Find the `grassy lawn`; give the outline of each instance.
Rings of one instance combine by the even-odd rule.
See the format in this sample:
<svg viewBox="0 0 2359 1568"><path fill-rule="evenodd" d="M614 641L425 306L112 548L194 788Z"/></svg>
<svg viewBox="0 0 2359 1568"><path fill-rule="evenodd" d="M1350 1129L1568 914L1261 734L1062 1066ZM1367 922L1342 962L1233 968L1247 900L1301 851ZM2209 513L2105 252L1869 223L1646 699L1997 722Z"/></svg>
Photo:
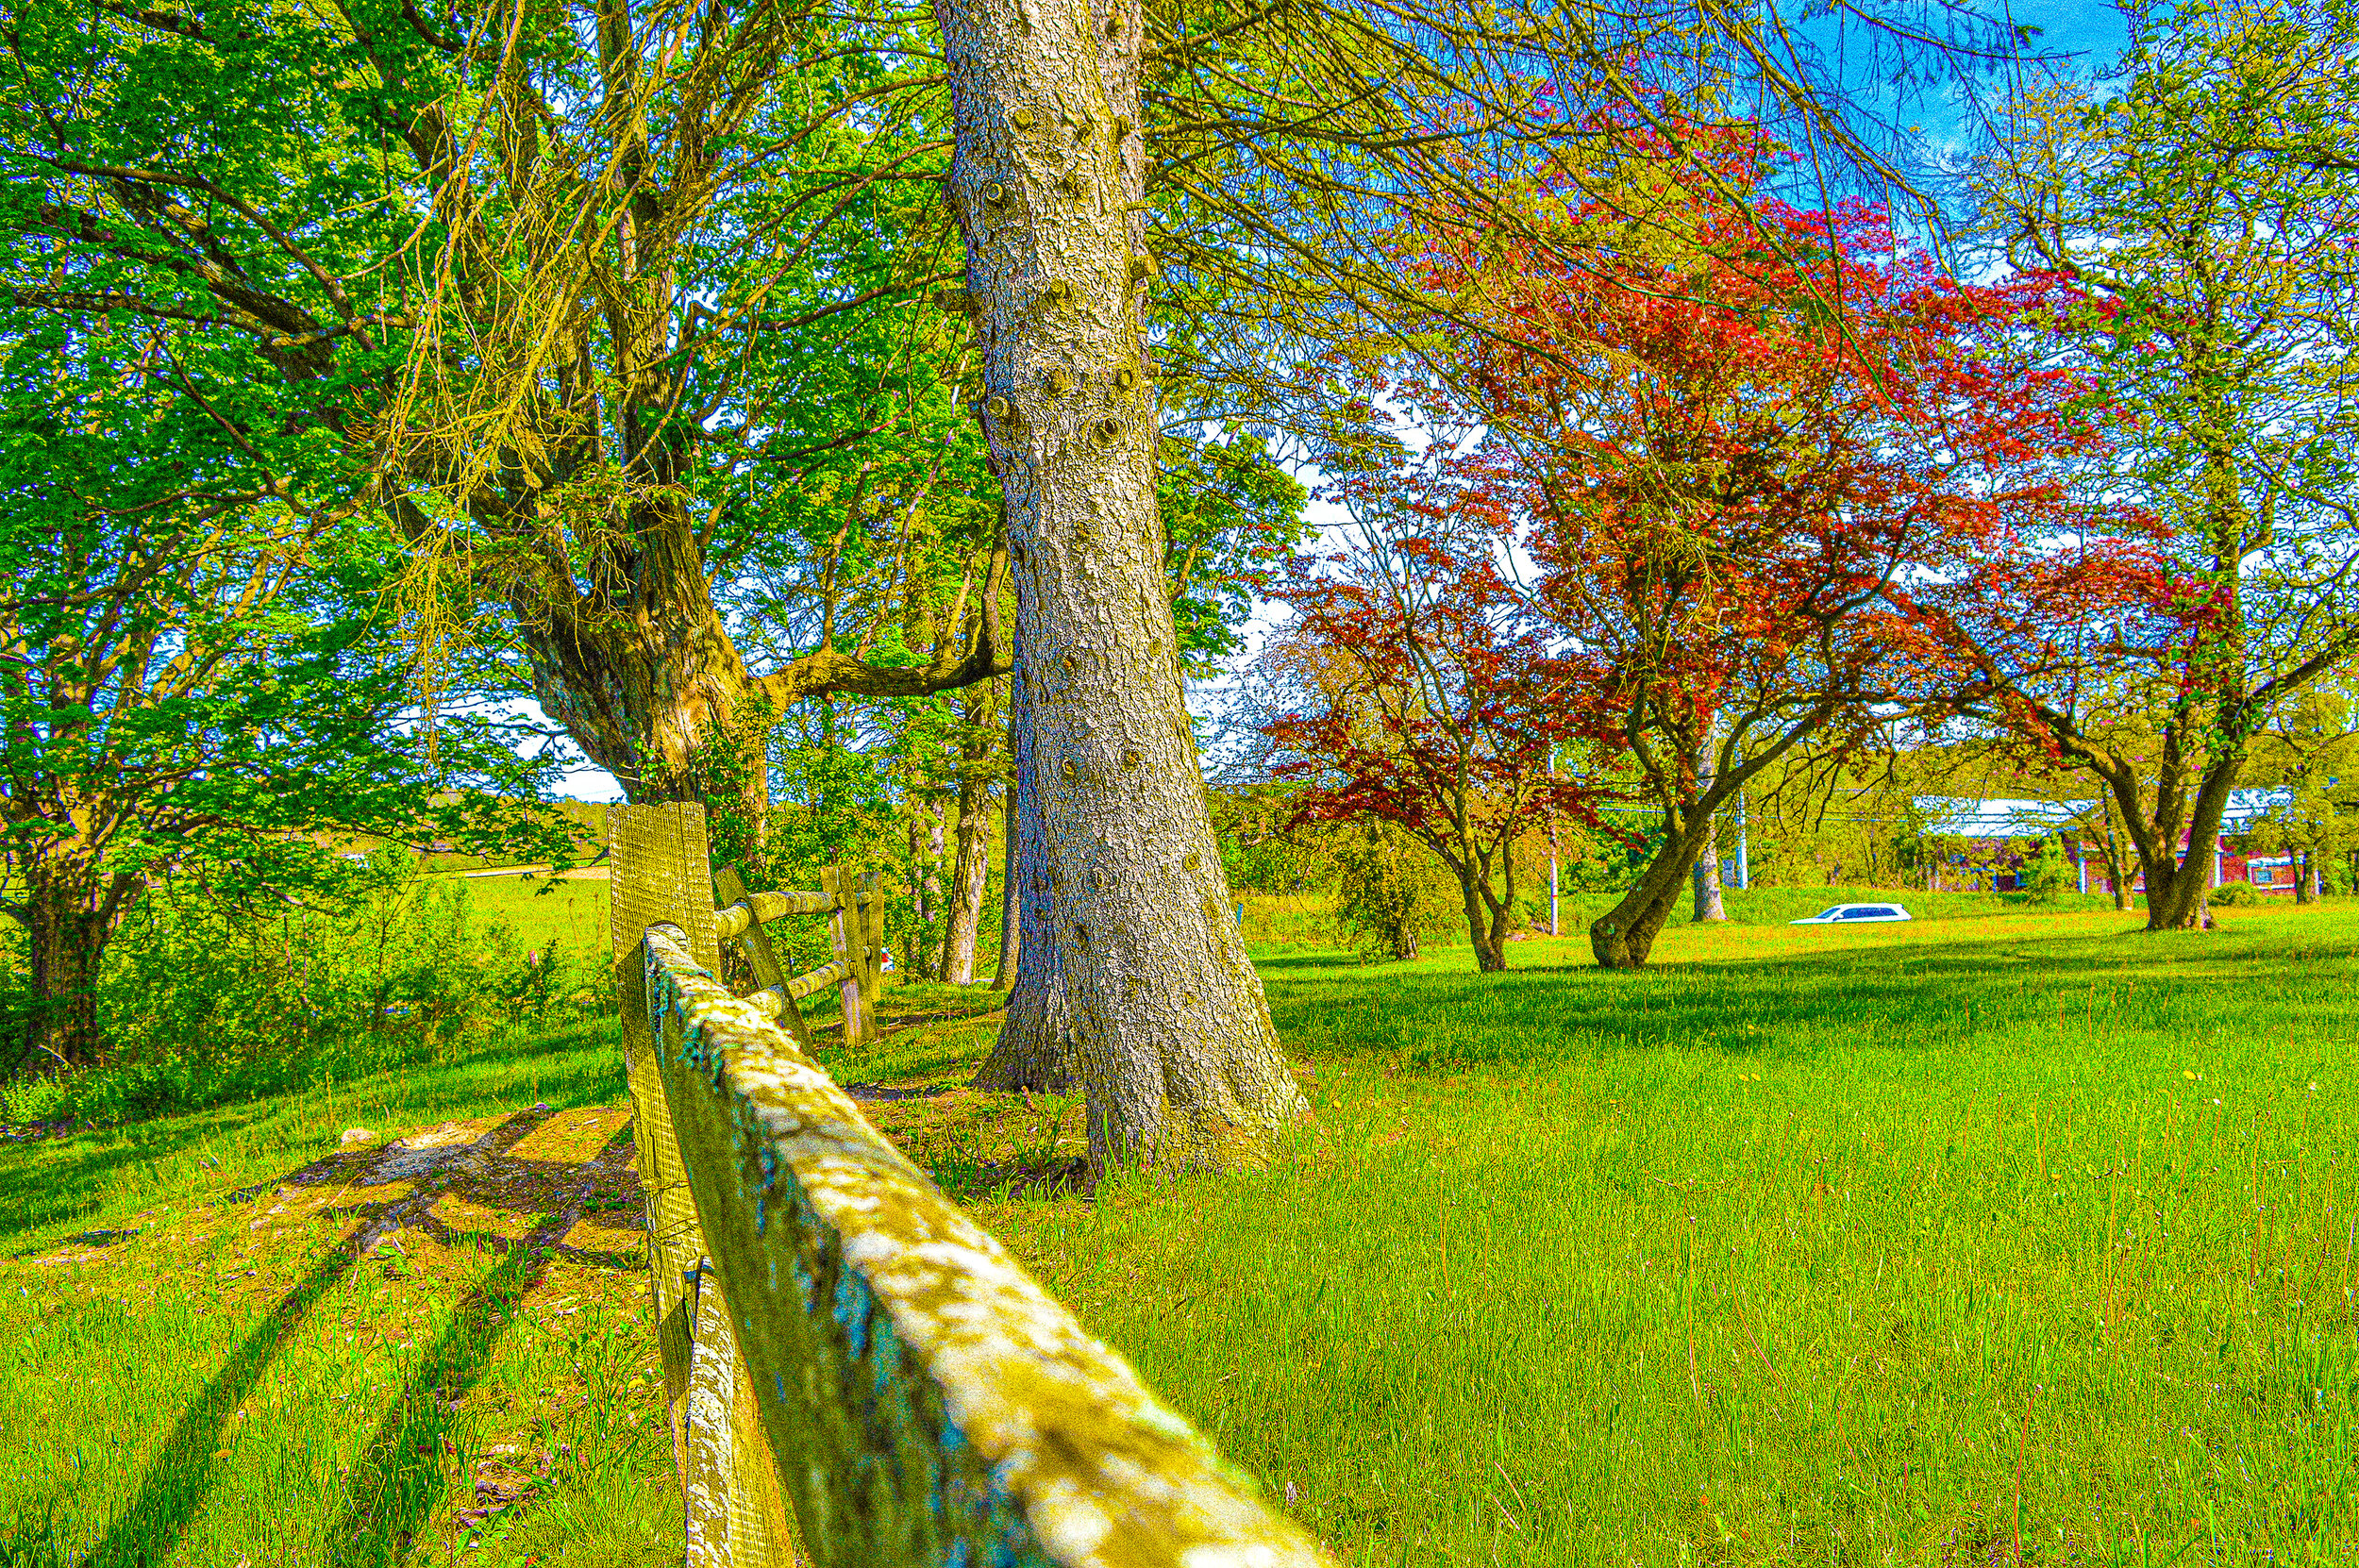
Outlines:
<svg viewBox="0 0 2359 1568"><path fill-rule="evenodd" d="M473 906L485 919L508 924L527 946L540 948L553 941L579 951L604 952L610 942L608 884L602 877L551 879L542 876L489 875L463 877Z"/></svg>
<svg viewBox="0 0 2359 1568"><path fill-rule="evenodd" d="M2359 1234L2359 909L2234 909L2215 934L2149 938L2110 909L2036 915L1982 900L1904 926L1673 928L1646 975L1600 975L1576 939L1516 943L1506 976L1474 976L1463 948L1380 969L1298 944L1263 955L1273 1010L1318 1110L1277 1167L1241 1178L1113 1184L1092 1199L1028 1179L1079 1148L1078 1106L977 1096L954 1086L990 1040L989 995L910 987L893 997L907 1025L872 1054L829 1059L839 1080L934 1088L870 1108L1106 1338L1354 1563L2193 1563L2345 1561L2359 1546L2353 1244ZM674 1523L628 1223L611 1043L594 1029L301 1098L0 1147L0 1562L293 1564L444 1560L658 1563ZM368 1156L334 1152L343 1126L397 1133L446 1123L487 1139L471 1169L365 1189Z"/></svg>

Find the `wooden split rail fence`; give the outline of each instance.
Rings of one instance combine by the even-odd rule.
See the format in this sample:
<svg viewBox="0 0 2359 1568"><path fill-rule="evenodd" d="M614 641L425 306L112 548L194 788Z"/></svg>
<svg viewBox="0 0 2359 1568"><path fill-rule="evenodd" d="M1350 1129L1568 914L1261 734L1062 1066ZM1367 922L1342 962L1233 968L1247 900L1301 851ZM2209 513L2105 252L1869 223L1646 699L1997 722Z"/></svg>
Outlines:
<svg viewBox="0 0 2359 1568"><path fill-rule="evenodd" d="M611 808L612 928L640 1172L647 1195L651 1276L674 1445L686 1498L687 1562L694 1568L1309 1568L1329 1560L1137 1377L872 1126L812 1059L798 1001L836 985L849 1040L876 1040L881 902L875 882L837 871L819 892L746 894L732 872L711 876L701 806ZM833 961L799 978L783 976L762 925L790 915L828 916ZM762 989L739 998L714 978L723 941L734 942Z"/></svg>

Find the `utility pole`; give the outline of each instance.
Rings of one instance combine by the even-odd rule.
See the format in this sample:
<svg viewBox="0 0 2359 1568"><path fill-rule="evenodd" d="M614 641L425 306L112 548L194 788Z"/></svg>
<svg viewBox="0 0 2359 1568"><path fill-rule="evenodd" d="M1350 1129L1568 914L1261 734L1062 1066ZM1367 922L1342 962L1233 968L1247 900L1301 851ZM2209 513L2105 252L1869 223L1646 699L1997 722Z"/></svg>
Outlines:
<svg viewBox="0 0 2359 1568"><path fill-rule="evenodd" d="M1740 891L1749 892L1748 813L1744 793L1740 791L1737 804L1738 813L1737 884Z"/></svg>
<svg viewBox="0 0 2359 1568"><path fill-rule="evenodd" d="M1561 936L1558 842L1558 830L1552 798L1548 817L1549 846L1550 936ZM1548 774L1552 783L1555 776L1554 747L1552 743L1548 754Z"/></svg>

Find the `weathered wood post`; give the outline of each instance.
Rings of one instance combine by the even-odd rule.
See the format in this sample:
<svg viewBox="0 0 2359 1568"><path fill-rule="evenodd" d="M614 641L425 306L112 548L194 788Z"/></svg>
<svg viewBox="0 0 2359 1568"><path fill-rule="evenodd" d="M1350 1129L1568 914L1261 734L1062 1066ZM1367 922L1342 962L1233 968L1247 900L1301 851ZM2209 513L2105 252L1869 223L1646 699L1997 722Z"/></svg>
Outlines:
<svg viewBox="0 0 2359 1568"><path fill-rule="evenodd" d="M862 974L869 1043L874 1043L881 1040L881 1004L884 983L881 963L884 951L884 898L878 873L869 872L860 878L860 900Z"/></svg>
<svg viewBox="0 0 2359 1568"><path fill-rule="evenodd" d="M828 931L834 959L845 967L845 976L838 985L845 1047L866 1044L873 1037L870 1014L875 993L869 972L874 959L869 956L868 926L860 903L858 880L845 866L823 867L822 889L835 900Z"/></svg>
<svg viewBox="0 0 2359 1568"><path fill-rule="evenodd" d="M692 958L708 972L718 967L718 951L704 808L699 803L610 807L611 934L639 1172L646 1197L651 1286L676 1464L684 1485L688 1568L788 1568L799 1561L750 1388L740 1365L726 1300L710 1264L663 1083L647 1000L643 936L649 926L667 923L687 934Z"/></svg>
<svg viewBox="0 0 2359 1568"><path fill-rule="evenodd" d="M778 1023L806 1053L813 1047L808 1027L787 989L789 979L778 959L768 935L748 908L746 927L735 938L761 988L777 992L779 1003ZM738 869L732 864L713 873L714 902L720 909L747 903L750 898Z"/></svg>

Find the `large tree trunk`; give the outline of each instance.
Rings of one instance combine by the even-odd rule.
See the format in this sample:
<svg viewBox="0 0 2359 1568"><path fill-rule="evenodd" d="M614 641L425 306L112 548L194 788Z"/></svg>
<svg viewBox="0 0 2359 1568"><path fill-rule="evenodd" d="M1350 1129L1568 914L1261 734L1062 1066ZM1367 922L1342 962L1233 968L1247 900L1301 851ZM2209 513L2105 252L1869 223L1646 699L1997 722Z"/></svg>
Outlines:
<svg viewBox="0 0 2359 1568"><path fill-rule="evenodd" d="M2296 871L2296 902L2298 906L2317 902L2320 894L2317 858L2312 852L2306 850L2300 852Z"/></svg>
<svg viewBox="0 0 2359 1568"><path fill-rule="evenodd" d="M970 769L962 771L959 786L956 850L945 930L942 978L949 984L972 985L981 907L986 891L991 790L989 781Z"/></svg>
<svg viewBox="0 0 2359 1568"><path fill-rule="evenodd" d="M571 580L529 574L515 581L509 594L538 701L597 765L611 774L633 804L694 800L707 803L715 863L736 863L755 888L766 887L767 742L778 707L743 662L711 600L693 522L678 506L644 502L631 509L631 528L590 593L578 592Z"/></svg>
<svg viewBox="0 0 2359 1568"><path fill-rule="evenodd" d="M102 1064L107 1055L97 1009L97 986L106 946L141 879L127 873L105 873L84 855L45 856L36 849L22 872L25 893L20 919L26 931L29 969L21 1046L9 1065L10 1072L75 1069Z"/></svg>
<svg viewBox="0 0 2359 1568"><path fill-rule="evenodd" d="M1063 977L1054 939L1053 910L1040 840L1041 821L1032 780L1033 748L1020 641L1009 731L1014 772L1009 787L1008 854L1012 928L1020 934L1019 957L1012 967L1003 967L1001 982L1011 990L1005 1016L992 1053L972 1080L974 1088L1070 1093L1079 1072ZM1003 932L1002 961L1006 966L1008 942Z"/></svg>
<svg viewBox="0 0 2359 1568"><path fill-rule="evenodd" d="M1708 796L1706 802L1687 808L1684 827L1665 843L1624 897L1611 909L1592 923L1590 932L1594 956L1600 966L1612 969L1637 969L1647 964L1653 943L1674 913L1678 897L1710 833L1713 809L1718 801Z"/></svg>
<svg viewBox="0 0 2359 1568"><path fill-rule="evenodd" d="M1468 863L1453 866L1460 884L1464 912L1479 972L1485 974L1503 972L1506 967L1504 953L1505 919L1487 908L1478 871Z"/></svg>
<svg viewBox="0 0 2359 1568"><path fill-rule="evenodd" d="M1693 923L1725 922L1728 918L1723 903L1716 814L1706 819L1704 835L1693 870Z"/></svg>
<svg viewBox="0 0 2359 1568"><path fill-rule="evenodd" d="M1233 923L1179 677L1154 477L1157 426L1136 292L1153 271L1141 243L1146 158L1138 87L1143 15L1128 6L1041 7L1029 0L938 0L955 111L956 149L948 188L962 225L983 359L985 429L1004 491L1034 761L1020 811L1042 818L1043 871L1085 1090L1092 1164L1233 1168L1265 1161L1281 1128L1307 1109L1280 1054L1260 986ZM1037 907L1027 899L1027 948Z"/></svg>
<svg viewBox="0 0 2359 1568"><path fill-rule="evenodd" d="M2100 848L2116 909L2125 912L2132 908L2132 878L2128 865L2128 859L2115 823L2110 794L2100 780L2099 801L2103 830Z"/></svg>
<svg viewBox="0 0 2359 1568"><path fill-rule="evenodd" d="M2138 856L2147 889L2149 931L2208 928L2212 925L2208 905L2219 828L2244 759L2239 752L2217 758L2200 776L2191 808L2185 814L2185 844L2182 852L2175 797L2159 794L2155 811L2146 812L2133 768L2126 765L2105 776Z"/></svg>
<svg viewBox="0 0 2359 1568"><path fill-rule="evenodd" d="M612 774L633 804L695 800L707 804L715 863L737 863L756 890L768 886L765 848L769 802L767 742L780 713L796 701L840 692L877 697L910 696L960 688L1006 671L997 626L1005 561L994 554L974 602L973 624L949 627L926 666L876 666L825 646L759 676L747 669L713 603L694 521L675 503L649 500L629 508L629 528L616 532L581 583L571 572L521 573L507 592L537 699L596 765ZM403 502L396 508L413 536L426 537L436 527L421 510ZM566 561L560 538L542 540L543 553Z"/></svg>

